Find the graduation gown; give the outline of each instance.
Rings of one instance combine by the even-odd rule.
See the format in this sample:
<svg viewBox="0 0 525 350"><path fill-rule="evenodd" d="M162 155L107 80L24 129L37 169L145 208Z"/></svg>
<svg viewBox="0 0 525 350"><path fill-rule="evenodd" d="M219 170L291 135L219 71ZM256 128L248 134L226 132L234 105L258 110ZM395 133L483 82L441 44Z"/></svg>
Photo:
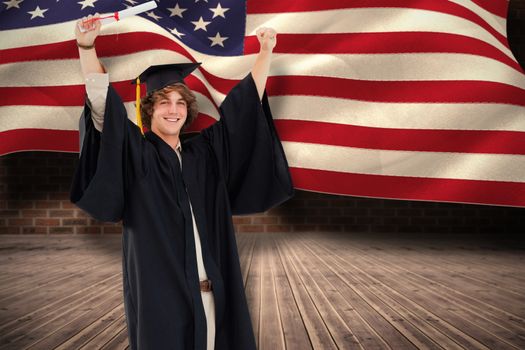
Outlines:
<svg viewBox="0 0 525 350"><path fill-rule="evenodd" d="M80 159L72 182L71 201L98 220L123 223L123 289L129 340L132 349L206 349L206 320L200 294L191 214L189 204L190 200L201 240L203 261L208 277L212 282L216 311L216 328L215 349L255 349L255 341L245 296L231 214L245 214L264 211L290 198L294 192L286 158L275 130L266 94L260 102L253 78L250 73L232 89L220 107L221 119L182 144L182 172L176 152L153 132L147 132L143 137L137 126L128 119L122 101L110 85L108 89L102 134L94 128L90 108L86 105L80 121L81 135Z"/></svg>

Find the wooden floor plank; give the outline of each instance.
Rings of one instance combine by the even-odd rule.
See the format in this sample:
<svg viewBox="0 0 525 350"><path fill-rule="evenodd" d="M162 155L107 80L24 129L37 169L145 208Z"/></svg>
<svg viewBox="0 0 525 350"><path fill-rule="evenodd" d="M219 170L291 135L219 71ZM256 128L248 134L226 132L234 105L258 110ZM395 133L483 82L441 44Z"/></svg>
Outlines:
<svg viewBox="0 0 525 350"><path fill-rule="evenodd" d="M115 288L121 281L121 275L117 274L94 284L91 289L85 289L75 292L61 299L52 298L50 302L39 309L35 304L33 311L20 317L14 318L18 315L13 314L13 319L7 323L0 329L1 338L0 345L11 340L9 339L16 339L27 334L28 332L48 323L57 317L69 314L72 309L86 303L90 303L93 298ZM31 304L28 304L26 309L31 310Z"/></svg>
<svg viewBox="0 0 525 350"><path fill-rule="evenodd" d="M410 299L405 297L404 293L400 293L393 289L391 283L383 283L379 280L375 278L371 271L371 263L367 264L367 268L366 273L357 266L340 256L335 248L328 250L323 250L327 248L318 247L314 249L315 243L312 242L308 244L315 252L321 256L328 269L335 268L351 275L357 280L359 285L366 286L365 296L369 294L375 295L384 302L398 315L399 319L412 323L419 330L431 337L435 344L433 346L438 345L448 349L462 348L461 345L469 348L488 349L480 343L464 334L456 334L454 327L450 327L447 323L438 318L428 309ZM419 348L427 348L432 346L428 344L422 344L416 339L414 341ZM413 338L409 329L403 332L409 339ZM353 261L361 261L363 256L354 256Z"/></svg>
<svg viewBox="0 0 525 350"><path fill-rule="evenodd" d="M279 308L273 271L271 267L272 262L275 258L275 254L270 250L271 243L270 239L260 239L259 244L261 245L262 265L264 268L261 277L261 291L259 339L259 344L258 348L262 350L284 350L285 348L283 329L279 312Z"/></svg>
<svg viewBox="0 0 525 350"><path fill-rule="evenodd" d="M278 249L281 257L284 263L283 265L299 309L306 329L310 338L310 341L313 349L338 349L326 325L304 285L304 281L299 277L299 273L292 261L292 257L288 253L288 251L284 244L279 244Z"/></svg>
<svg viewBox="0 0 525 350"><path fill-rule="evenodd" d="M57 300L61 299L65 296L72 290L79 290L85 288L89 288L90 283L106 278L115 274L114 267L118 260L113 260L98 264L94 263L96 268L79 272L75 271L67 272L60 276L51 273L52 276L48 282L39 283L37 280L34 284L29 280L25 283L28 283L23 291L16 292L8 296L6 295L0 302L8 305L11 314L17 313L21 315L28 313L30 309L28 309L29 305L33 309L52 302L51 298Z"/></svg>
<svg viewBox="0 0 525 350"><path fill-rule="evenodd" d="M16 340L12 343L14 349L26 348L41 349L51 349L66 341L86 325L90 324L96 319L106 312L108 308L113 308L117 305L122 302L122 290L118 287L114 287L70 309L66 312L53 318L48 322L26 332L23 337Z"/></svg>
<svg viewBox="0 0 525 350"><path fill-rule="evenodd" d="M390 314L390 319L395 319L397 322L402 320L404 325L406 321L412 325L410 328L404 327L400 331L407 339L411 339L418 347L435 348L437 344L452 349L456 348L455 344L450 342L450 339L437 332L426 322L419 318L415 317L412 310L403 308L399 306L396 298L392 298L383 292L381 284L367 279L367 274L362 271L356 270L354 266L342 264L333 256L337 253L332 250L319 250L314 241L306 241L303 249L311 254L317 256L319 261L324 265L322 269L324 275L329 271L335 271L345 282L352 282L343 277L347 273L355 278L355 288L363 292L360 286L367 286L364 295L369 294L375 294L390 310L386 309L385 317ZM418 336L414 336L414 331L418 333L422 332L429 337L426 339L418 340ZM376 329L376 333L384 333L383 327ZM365 276L359 277L357 272ZM394 328L397 325L393 324ZM411 327L413 331L410 331Z"/></svg>
<svg viewBox="0 0 525 350"><path fill-rule="evenodd" d="M502 318L498 318L486 311L486 308L481 307L477 308L471 303L467 302L464 298L458 298L447 293L436 293L430 288L426 288L425 284L420 281L413 283L403 277L394 279L390 277L392 271L385 270L380 275L385 283L400 290L404 290L411 287L409 295L411 300L420 304L439 313L443 319L453 323L464 331L471 330L471 333L476 334L478 340L487 342L487 346L494 348L502 345L502 342L508 342L509 346L516 343L521 343L517 335L524 329ZM449 303L448 309L444 310L439 306ZM483 337L479 337L483 333L487 335ZM471 324L467 326L467 322Z"/></svg>
<svg viewBox="0 0 525 350"><path fill-rule="evenodd" d="M425 255L418 253L418 258L416 259L409 254L400 251L396 252L390 251L389 259L396 257L406 261L408 266L413 266L417 263L418 266L428 266L429 278L448 285L455 289L463 289L469 294L474 294L485 300L489 300L496 303L504 308L508 308L509 303L514 303L517 299L525 306L525 297L519 292L523 290L513 291L505 288L501 288L490 281L494 281L495 276L486 275L482 278L475 278L472 273L460 273L440 261L439 265L435 265L435 260L430 259ZM468 262L463 262L463 266L468 266ZM467 290L464 288L470 288Z"/></svg>
<svg viewBox="0 0 525 350"><path fill-rule="evenodd" d="M249 270L248 271L247 280L245 290L248 305L253 328L255 339L258 346L259 343L260 317L261 299L261 290L262 268L263 270L261 251L262 253L262 248L260 244L255 243L252 252L253 255L250 262L250 265L247 266ZM241 255L247 254L243 250Z"/></svg>
<svg viewBox="0 0 525 350"><path fill-rule="evenodd" d="M339 314L338 310L345 307L344 300L338 291L334 289L326 289L327 284L323 283L323 273L318 269L320 263L313 254L305 256L303 249L296 249L292 249L289 244L283 241L282 243L287 249L287 254L293 258L293 262L305 286L318 310L338 348L351 349L362 349L362 347L349 326ZM339 302L343 301L343 304L333 303L339 296Z"/></svg>
<svg viewBox="0 0 525 350"><path fill-rule="evenodd" d="M417 235L381 236L370 237L364 234L322 233L286 233L278 234L251 233L237 235L240 263L257 344L260 349L363 349L367 350L390 349L525 349L525 246L522 242L499 245L493 240L484 241L473 236L466 240L450 237L422 237ZM122 293L121 236L62 235L40 236L36 235L10 236L0 236L0 349L129 349Z"/></svg>
<svg viewBox="0 0 525 350"><path fill-rule="evenodd" d="M281 320L284 339L286 349L302 349L306 350L312 348L310 341L295 299L288 279L283 266L282 258L279 254L277 247L279 243L275 241L279 234L275 234L270 241L270 250L273 254L269 266L271 268L275 283L275 290L279 308L279 312Z"/></svg>
<svg viewBox="0 0 525 350"><path fill-rule="evenodd" d="M237 242L243 243L241 244L243 245L238 247L241 270L243 278L243 284L246 289L246 285L248 278L248 272L250 271L250 267L252 260L253 256L253 252L256 240L255 235L253 234L242 235L238 237Z"/></svg>
<svg viewBox="0 0 525 350"><path fill-rule="evenodd" d="M31 283L46 283L58 276L63 276L68 271L73 271L80 273L84 270L88 270L94 268L87 263L94 257L87 254L83 254L79 256L78 252L72 252L69 254L59 254L62 258L70 263L65 267L62 260L56 259L54 252L42 252L45 256L44 258L36 257L24 257L14 258L9 262L10 270L3 270L0 282L0 300L6 295L12 295L17 289L24 289L28 281ZM112 262L120 258L116 253L112 256L106 257L101 256L97 258L97 264L108 262Z"/></svg>
<svg viewBox="0 0 525 350"><path fill-rule="evenodd" d="M497 321L491 322L472 311L469 306L463 308L456 304L452 307L444 308L440 306L452 303L453 301L449 295L445 298L437 294L429 293L428 289L422 293L418 292L422 289L425 289L425 283L421 281L418 283L414 284L414 290L409 292L411 299L415 300L431 309L445 320L454 324L462 330L471 334L475 334L476 338L490 348L500 348L518 346L519 349L523 342L520 338L518 333L523 331L523 328L511 331L500 326L506 319L500 319ZM402 280L406 277L401 273L390 271L390 273L386 273L382 276L388 280L388 284L392 286L397 284L403 286L397 288L406 288L407 282ZM370 266L382 266L381 263L371 261L362 267L371 270ZM383 262L388 262L392 266L397 266L395 258L388 256ZM357 256L356 262L360 262L367 259L365 255L358 255L354 252L353 257ZM430 284L435 283L430 277L425 281ZM350 260L350 256L345 256L341 260L346 261ZM338 245L333 244L332 250L337 249ZM388 275L396 276L396 278L387 278ZM392 247L388 252L395 251Z"/></svg>
<svg viewBox="0 0 525 350"><path fill-rule="evenodd" d="M388 255L383 260L379 261L378 253L375 254L374 259L370 259L368 254L360 254L357 250L352 253L360 258L356 261L363 262L369 261L367 265L363 267L368 269L379 268L383 269L385 278L389 276L398 276L394 279L390 278L390 284L402 283L404 286L412 285L414 289L409 294L415 298L419 295L430 303L437 302L437 305L447 303L455 309L450 308L446 313L449 316L459 313L463 314L463 318L476 325L486 328L493 334L488 337L496 336L505 341L516 342L521 342L517 335L524 332L524 326L525 322L515 314L501 309L497 309L482 301L477 300L475 295L470 295L460 289L454 289L443 285L430 278L419 275L417 271L422 268L419 264L411 269L406 269L400 270L400 263L396 264L389 264L395 260L390 255L395 250L391 248Z"/></svg>
<svg viewBox="0 0 525 350"><path fill-rule="evenodd" d="M96 347L96 343L91 340L97 338L101 340L100 334L104 331L109 328L114 335L115 327L122 328L122 320L125 321L124 308L124 304L118 304L115 308L111 309L105 314L100 317L95 318L91 324L81 330L66 341L58 345L54 350L64 350L81 348L91 342L90 346Z"/></svg>
<svg viewBox="0 0 525 350"><path fill-rule="evenodd" d="M87 342L81 347L78 349L124 349L129 346L128 340L127 327L126 322L125 315L122 315L110 324L104 329L94 337Z"/></svg>
<svg viewBox="0 0 525 350"><path fill-rule="evenodd" d="M411 325L407 324L406 320L393 313L386 304L376 296L364 293L361 287L362 282L355 278L355 273L350 273L342 269L337 269L337 276L349 285L353 285L353 289L365 303L372 306L375 312L389 322L383 322L379 328L374 331L379 334L388 334L389 341L389 345L394 348L398 348L402 347L408 349L416 345L420 345L419 348L423 347L431 349L436 347L429 338L423 339L425 335L417 332ZM316 280L321 278L323 273L318 271L313 263L309 263L308 270L315 274ZM313 257L309 254L302 257L306 261L311 261ZM304 249L302 246L295 250L304 254ZM353 302L357 299L352 298ZM338 329L336 326L332 329ZM389 327L391 324L393 328ZM410 342L405 341L408 339Z"/></svg>

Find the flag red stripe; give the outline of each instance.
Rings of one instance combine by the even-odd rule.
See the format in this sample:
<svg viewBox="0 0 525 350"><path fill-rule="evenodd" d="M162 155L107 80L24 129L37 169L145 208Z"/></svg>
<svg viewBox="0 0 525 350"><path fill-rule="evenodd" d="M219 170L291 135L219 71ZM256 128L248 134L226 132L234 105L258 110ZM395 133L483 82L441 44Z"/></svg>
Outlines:
<svg viewBox="0 0 525 350"><path fill-rule="evenodd" d="M507 18L508 9L509 5L509 0L473 0L471 1L475 3L486 10L503 18Z"/></svg>
<svg viewBox="0 0 525 350"><path fill-rule="evenodd" d="M97 53L99 57L110 57L150 50L161 49L169 50L177 52L186 57L193 62L196 62L185 49L175 41L169 39L161 35L154 33L136 32L138 33L124 33L116 35L104 35L97 38ZM0 63L5 63L42 60L63 59L78 59L78 50L74 40L70 40L61 42L16 48L0 50Z"/></svg>
<svg viewBox="0 0 525 350"><path fill-rule="evenodd" d="M131 85L131 81L121 81L119 82L113 82L112 85L115 89L124 102L136 101L136 96L135 85ZM198 79L195 76L191 75L185 78L185 82L192 91L199 93L207 97L216 108L218 107L212 98L209 91L202 81ZM84 105L84 85L75 85L74 88L79 89L82 96L80 96L80 105ZM141 96L144 96L146 93L145 85L141 83ZM60 99L60 96L55 96L54 99ZM75 97L80 92L75 91ZM60 106L62 104L60 100L56 100L58 101ZM0 95L0 106L2 100ZM204 69L198 68L202 71ZM0 90L1 93L1 87Z"/></svg>
<svg viewBox="0 0 525 350"><path fill-rule="evenodd" d="M274 51L278 53L309 54L315 53L320 54L326 53L343 54L370 54L425 53L455 53L476 55L494 59L523 73L523 68L513 59L491 45L481 40L456 34L419 32L388 32L386 33L344 33L315 35L311 34L279 34L276 47ZM259 43L256 36L248 36L245 40L244 54L251 54L257 53L259 49Z"/></svg>
<svg viewBox="0 0 525 350"><path fill-rule="evenodd" d="M79 106L84 104L84 99L85 89L84 85L74 85L70 86L62 86L8 87L0 87L0 106L32 105L33 106ZM68 95L64 94L65 89L67 89Z"/></svg>
<svg viewBox="0 0 525 350"><path fill-rule="evenodd" d="M519 206L525 206L525 184L521 183L473 180L437 179L413 177L369 175L297 168L291 167L291 172L295 188L330 193L363 196L417 200L429 200L502 205ZM11 131L1 132L0 136L3 141L0 145L0 155L18 151L35 150L78 152L78 131L30 129L19 129ZM17 138L28 140L23 146L16 142Z"/></svg>
<svg viewBox="0 0 525 350"><path fill-rule="evenodd" d="M68 86L50 86L18 87L0 87L0 106L26 105L39 106L80 106L84 105L85 89L85 85L70 85ZM135 86L129 81L122 82L112 82L111 84L124 102L136 101ZM205 85L198 79L192 76L185 79L192 91L200 93L205 96L217 107ZM144 96L146 91L143 84L141 84L142 88L140 96ZM64 93L64 88L69 92L66 96Z"/></svg>
<svg viewBox="0 0 525 350"><path fill-rule="evenodd" d="M299 12L314 11L318 11L348 8L350 4L340 0L325 0L321 1L313 0L289 1L270 1L248 0L246 5L247 7L247 15L273 13ZM361 1L353 1L350 7L366 7L364 6L354 6L354 2L360 5Z"/></svg>
<svg viewBox="0 0 525 350"><path fill-rule="evenodd" d="M473 180L445 179L437 179L417 177L390 176L347 173L291 167L290 170L295 188L312 191L342 195L347 195L408 200L416 200L454 202L511 206L525 206L525 183Z"/></svg>
<svg viewBox="0 0 525 350"><path fill-rule="evenodd" d="M0 132L0 155L23 151L30 151L35 150L44 151L79 152L79 134L77 130L63 130L41 129L17 129ZM213 117L199 112L197 119L188 128L185 132L197 132L217 122Z"/></svg>
<svg viewBox="0 0 525 350"><path fill-rule="evenodd" d="M0 50L0 64L31 61L46 60L54 60L78 58L78 50L73 40L69 41L45 44L41 45L27 46L8 49ZM97 48L98 46L98 40L97 42Z"/></svg>
<svg viewBox="0 0 525 350"><path fill-rule="evenodd" d="M509 47L506 37L498 32L476 13L462 6L449 1L421 0L400 0L396 1L388 0L353 0L345 6L341 6L344 2L334 0L322 1L312 0L290 1L263 1L249 0L247 3L247 14L254 14L276 13L295 12L318 11L348 8L402 8L426 10L447 14L463 18L477 24L485 29L506 47ZM505 15L501 16L503 6L498 0L497 4L484 6L483 7L492 9L490 11L506 19L506 8ZM478 2L487 4L493 0L478 1Z"/></svg>
<svg viewBox="0 0 525 350"><path fill-rule="evenodd" d="M387 0L353 0L350 4L339 0L326 0L322 1L314 0L288 1L269 1L247 0L247 15L274 13L299 12L334 10L346 8L408 8L423 9L443 12L447 11L437 9L449 9L449 11L465 9L463 6L450 2L439 2L431 0L421 1L423 0L399 0L395 1ZM506 12L508 5L508 0L471 0L486 10L491 12L501 17L506 18Z"/></svg>
<svg viewBox="0 0 525 350"><path fill-rule="evenodd" d="M446 103L501 103L525 106L525 90L501 83L478 81L365 81L349 79L305 76L275 76L269 78L267 84L270 95L314 95L380 102Z"/></svg>
<svg viewBox="0 0 525 350"><path fill-rule="evenodd" d="M322 96L379 102L430 103L501 103L525 106L525 90L501 83L476 81L365 81L337 78L305 76L276 76L268 78L267 89L270 96L288 95L309 95ZM56 87L8 87L0 88L0 106L15 105L44 105L77 106L83 104L84 86L79 85ZM210 84L225 95L237 81L219 78L201 70ZM130 83L127 81L112 83L125 102L134 100L134 90L129 87ZM197 85L198 79L192 77L188 83L191 88L209 96L203 84ZM68 97L63 94L64 88L68 89Z"/></svg>
<svg viewBox="0 0 525 350"><path fill-rule="evenodd" d="M432 130L379 128L320 122L280 119L275 121L276 128L282 141L302 142L369 149L440 152L488 153L497 154L518 154L525 155L525 132L508 131L454 130Z"/></svg>
<svg viewBox="0 0 525 350"><path fill-rule="evenodd" d="M214 124L216 121L214 118L208 115L201 113L199 113L197 118L195 120L185 131L186 132L200 132L201 130L206 128Z"/></svg>
<svg viewBox="0 0 525 350"><path fill-rule="evenodd" d="M523 73L519 64L499 50L481 40L454 34L442 33L414 32L394 32L392 33L344 33L322 34L279 34L278 43L274 51L275 53L292 54L351 54L402 53L456 53L477 55L497 60ZM155 49L161 49L174 51L194 61L186 50L175 42L163 36L153 33L125 33L117 35L103 36L97 39L97 52L102 57L108 57L117 56ZM0 64L18 62L46 60L73 59L78 58L78 51L73 41L66 41L57 43L10 49L0 50ZM245 42L245 54L253 54L258 52L259 44L256 36L247 36Z"/></svg>
<svg viewBox="0 0 525 350"><path fill-rule="evenodd" d="M525 106L525 90L520 88L497 82L471 81L372 81L327 77L302 76L287 75L289 76L272 76L267 79L267 90L270 96L289 95L310 95L342 98L376 102L453 103L497 103L514 104L520 106ZM224 79L213 75L201 69L206 80L217 90L225 95L236 84L237 80Z"/></svg>
<svg viewBox="0 0 525 350"><path fill-rule="evenodd" d="M30 151L34 150L45 151L79 152L79 142L78 131L64 130L38 129L18 129L0 132L0 138L3 142L0 142L0 155L22 151Z"/></svg>

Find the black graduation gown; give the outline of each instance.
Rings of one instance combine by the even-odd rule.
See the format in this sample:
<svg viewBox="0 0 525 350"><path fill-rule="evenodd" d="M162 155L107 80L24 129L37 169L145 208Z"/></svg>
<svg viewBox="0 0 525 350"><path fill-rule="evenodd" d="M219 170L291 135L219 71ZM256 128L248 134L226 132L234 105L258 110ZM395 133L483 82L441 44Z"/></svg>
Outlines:
<svg viewBox="0 0 525 350"><path fill-rule="evenodd" d="M176 152L154 133L149 132L142 136L137 126L128 119L121 100L112 87L108 88L103 131L99 133L93 126L90 109L86 104L81 121L81 146L80 159L72 182L71 201L95 218L102 221L123 222L123 289L129 340L132 349L206 349L206 321L199 289L194 236L188 198L190 198L201 240L203 260L208 277L212 282L216 308L216 349L255 349L255 342L245 296L231 214L244 214L264 211L290 198L294 192L286 158L275 130L266 94L261 104L251 73L232 89L220 107L221 119L182 144L182 174Z"/></svg>

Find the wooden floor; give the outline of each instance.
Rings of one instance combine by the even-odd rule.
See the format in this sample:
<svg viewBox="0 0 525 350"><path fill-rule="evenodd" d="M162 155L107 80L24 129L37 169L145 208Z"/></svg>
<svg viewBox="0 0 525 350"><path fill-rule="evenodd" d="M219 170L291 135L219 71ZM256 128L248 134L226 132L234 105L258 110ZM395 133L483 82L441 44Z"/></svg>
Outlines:
<svg viewBox="0 0 525 350"><path fill-rule="evenodd" d="M525 246L511 242L471 238L424 238L315 233L311 234L243 234L238 236L239 251L250 311L259 349L500 349L525 349ZM120 236L0 236L0 349L127 349L128 345L122 295Z"/></svg>

